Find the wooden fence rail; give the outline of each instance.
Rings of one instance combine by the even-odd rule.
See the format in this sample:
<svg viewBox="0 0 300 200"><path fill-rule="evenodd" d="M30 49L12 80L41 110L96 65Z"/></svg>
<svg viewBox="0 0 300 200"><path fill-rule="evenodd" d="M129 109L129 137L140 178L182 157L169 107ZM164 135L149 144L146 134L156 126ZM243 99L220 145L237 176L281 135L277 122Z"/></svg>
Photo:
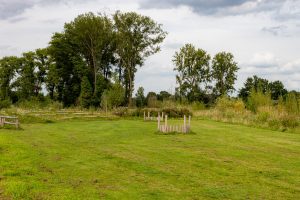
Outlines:
<svg viewBox="0 0 300 200"><path fill-rule="evenodd" d="M20 124L19 121L18 117L8 116L0 116L0 126L3 127L4 127L5 124L16 125L14 126L18 129Z"/></svg>
<svg viewBox="0 0 300 200"><path fill-rule="evenodd" d="M187 122L185 114L184 117L184 121L183 125L168 125L168 117L169 116L165 115L164 124L161 125L161 120L159 115L158 120L158 131L165 133L175 132L184 133L189 133L191 129L191 116L189 116L188 121L188 125Z"/></svg>

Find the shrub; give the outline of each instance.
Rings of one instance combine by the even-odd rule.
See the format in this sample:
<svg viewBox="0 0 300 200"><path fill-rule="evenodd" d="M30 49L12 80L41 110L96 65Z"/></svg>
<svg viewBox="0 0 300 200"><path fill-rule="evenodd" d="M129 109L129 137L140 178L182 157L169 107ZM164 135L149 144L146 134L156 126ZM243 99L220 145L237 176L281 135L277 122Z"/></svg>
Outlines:
<svg viewBox="0 0 300 200"><path fill-rule="evenodd" d="M0 103L0 109L9 108L11 105L11 101L7 100L1 100Z"/></svg>
<svg viewBox="0 0 300 200"><path fill-rule="evenodd" d="M116 108L113 110L113 114L120 117L128 116L128 108L124 107L120 107Z"/></svg>
<svg viewBox="0 0 300 200"><path fill-rule="evenodd" d="M281 122L277 119L271 119L269 120L268 121L268 126L273 129L278 130L280 128L281 124Z"/></svg>
<svg viewBox="0 0 300 200"><path fill-rule="evenodd" d="M191 104L193 110L204 110L206 107L204 103L202 102L193 102L192 105Z"/></svg>
<svg viewBox="0 0 300 200"><path fill-rule="evenodd" d="M229 110L232 111L237 112L241 112L245 111L245 107L244 102L240 99L230 99L229 97L225 96L218 98L217 101L216 108L221 111L224 112Z"/></svg>
<svg viewBox="0 0 300 200"><path fill-rule="evenodd" d="M281 117L281 120L280 118L282 126L286 128L297 128L295 127L299 126L299 122L297 118L293 116L288 115L284 115L286 116Z"/></svg>
<svg viewBox="0 0 300 200"><path fill-rule="evenodd" d="M251 111L256 112L257 112L258 108L262 106L272 106L272 101L270 93L268 93L264 94L264 93L260 91L256 91L253 89L252 89L249 97L248 98L248 102L247 100L248 107Z"/></svg>
<svg viewBox="0 0 300 200"><path fill-rule="evenodd" d="M101 102L101 107L107 110L107 109L116 108L121 105L124 101L125 97L125 91L123 87L118 83L116 83L112 85L112 86L109 90L105 90L103 94L102 93Z"/></svg>
<svg viewBox="0 0 300 200"><path fill-rule="evenodd" d="M257 114L256 119L257 122L263 123L267 122L268 118L269 120L270 114L267 112L261 112Z"/></svg>
<svg viewBox="0 0 300 200"><path fill-rule="evenodd" d="M285 106L288 113L295 114L299 114L300 112L300 106L296 96L295 93L289 93L286 97Z"/></svg>

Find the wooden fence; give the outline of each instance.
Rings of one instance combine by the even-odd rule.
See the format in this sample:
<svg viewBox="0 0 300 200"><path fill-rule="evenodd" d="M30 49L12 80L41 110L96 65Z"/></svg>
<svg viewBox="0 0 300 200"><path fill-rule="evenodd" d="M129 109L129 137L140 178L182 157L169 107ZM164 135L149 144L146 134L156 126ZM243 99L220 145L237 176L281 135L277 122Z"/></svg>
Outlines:
<svg viewBox="0 0 300 200"><path fill-rule="evenodd" d="M146 117L146 113L144 110L144 121L155 121L159 119L157 118L159 118L163 120L164 116L164 115L163 111L161 116L160 117L160 112L158 112L158 117L151 116L149 111L147 116Z"/></svg>
<svg viewBox="0 0 300 200"><path fill-rule="evenodd" d="M19 121L18 117L6 116L0 116L0 126L3 127L4 127L5 124L16 125L14 126L18 129L20 124Z"/></svg>
<svg viewBox="0 0 300 200"><path fill-rule="evenodd" d="M161 125L160 115L158 118L158 131L165 133L175 132L182 133L189 133L191 129L191 117L190 115L188 119L188 123L187 125L187 120L185 114L184 117L184 121L183 125L168 125L168 117L169 116L165 115L164 124Z"/></svg>

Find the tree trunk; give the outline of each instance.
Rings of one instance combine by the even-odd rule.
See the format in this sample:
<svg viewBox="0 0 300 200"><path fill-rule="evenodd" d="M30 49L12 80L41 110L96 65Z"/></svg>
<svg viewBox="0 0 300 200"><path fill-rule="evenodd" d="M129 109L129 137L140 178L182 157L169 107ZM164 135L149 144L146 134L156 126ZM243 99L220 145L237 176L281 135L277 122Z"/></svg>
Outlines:
<svg viewBox="0 0 300 200"><path fill-rule="evenodd" d="M93 92L94 96L96 95L96 91L97 79L97 70L96 61L93 49L92 52L92 58L93 62L94 76L94 94Z"/></svg>
<svg viewBox="0 0 300 200"><path fill-rule="evenodd" d="M128 102L128 106L131 107L132 105L132 81L131 70L128 70L129 80L129 86L128 90L129 88Z"/></svg>

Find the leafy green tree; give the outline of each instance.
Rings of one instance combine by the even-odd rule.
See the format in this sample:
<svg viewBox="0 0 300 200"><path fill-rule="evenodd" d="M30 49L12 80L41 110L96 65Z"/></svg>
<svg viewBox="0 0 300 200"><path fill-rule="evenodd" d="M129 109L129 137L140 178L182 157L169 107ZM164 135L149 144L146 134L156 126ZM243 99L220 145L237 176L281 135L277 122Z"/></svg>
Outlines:
<svg viewBox="0 0 300 200"><path fill-rule="evenodd" d="M159 44L163 41L166 36L166 32L163 31L160 24L158 24L149 17L140 15L134 12L122 13L117 11L113 16L116 35L117 47L116 51L118 58L119 66L123 68L124 84L125 85L126 97L129 105L131 105L131 101L132 95L134 88L134 82L135 74L137 70L137 66L142 66L146 58L153 54L157 53L160 49Z"/></svg>
<svg viewBox="0 0 300 200"><path fill-rule="evenodd" d="M253 89L257 92L259 91L265 94L269 92L271 93L271 96L273 100L278 100L280 96L284 96L287 94L287 90L284 87L283 83L279 81L270 82L266 79L260 78L255 75L255 76L247 78L246 82L244 84L243 88L240 89L238 96L244 100L245 102Z"/></svg>
<svg viewBox="0 0 300 200"><path fill-rule="evenodd" d="M124 103L125 97L125 91L121 84L119 83L115 83L113 84L112 84L111 88L105 91L103 94L102 100L106 101L106 105L107 104L109 108L115 108L122 105ZM104 103L105 105L105 102Z"/></svg>
<svg viewBox="0 0 300 200"><path fill-rule="evenodd" d="M11 95L12 91L11 92L13 85L13 80L16 76L17 71L20 67L21 63L21 59L14 56L10 57L5 57L0 60L0 100L11 99Z"/></svg>
<svg viewBox="0 0 300 200"><path fill-rule="evenodd" d="M91 103L92 93L93 93L91 85L89 79L85 76L84 76L81 83L81 88L80 99L80 103L82 107L87 108L89 107Z"/></svg>
<svg viewBox="0 0 300 200"><path fill-rule="evenodd" d="M278 81L271 82L269 85L269 89L271 93L271 96L273 100L278 100L280 96L285 96L287 94L287 90L284 87L283 83L281 81L277 80Z"/></svg>
<svg viewBox="0 0 300 200"><path fill-rule="evenodd" d="M54 95L54 91L56 94L56 100L63 102L63 106L69 106L75 104L80 95L80 88L82 78L85 76L89 77L89 72L88 67L83 57L79 51L78 53L78 47L74 44L72 39L68 37L63 33L55 33L52 37L48 51L55 65L51 65L48 72L46 85L49 93Z"/></svg>
<svg viewBox="0 0 300 200"><path fill-rule="evenodd" d="M35 84L35 94L36 96L40 93L42 89L42 85L45 83L46 79L46 73L47 69L49 69L51 65L53 65L52 59L48 53L48 51L45 47L45 49L37 49L35 52L35 71L34 71L36 79Z"/></svg>
<svg viewBox="0 0 300 200"><path fill-rule="evenodd" d="M22 61L22 65L19 69L18 74L19 76L16 82L16 84L18 92L19 99L25 100L29 100L33 97L35 96L35 92L36 90L35 86L36 81L35 72L35 53L31 51L32 52L29 52L23 53Z"/></svg>
<svg viewBox="0 0 300 200"><path fill-rule="evenodd" d="M139 87L136 94L136 103L137 107L142 107L146 104L145 103L144 88L143 87Z"/></svg>
<svg viewBox="0 0 300 200"><path fill-rule="evenodd" d="M157 98L159 101L163 101L168 99L172 96L169 92L165 91L161 91L159 92L161 93L157 94Z"/></svg>
<svg viewBox="0 0 300 200"><path fill-rule="evenodd" d="M115 83L109 91L109 96L111 103L112 106L115 107L121 106L124 102L125 98L125 91L121 84L117 83Z"/></svg>
<svg viewBox="0 0 300 200"><path fill-rule="evenodd" d="M237 64L234 60L234 58L233 54L225 52L220 52L214 56L212 63L212 68L211 75L214 80L216 83L215 87L215 91L218 96L221 96L226 95L234 90L234 84L237 78L237 74L236 74L239 68L238 68Z"/></svg>
<svg viewBox="0 0 300 200"><path fill-rule="evenodd" d="M108 17L100 15L98 16L92 13L86 13L75 18L72 22L65 24L65 31L66 37L70 38L75 46L76 46L87 62L87 63L91 70L91 76L93 80L93 95L96 96L97 92L97 83L99 72L106 78L111 74L111 64L114 64L114 56L115 43L113 29L113 25L111 21Z"/></svg>
<svg viewBox="0 0 300 200"><path fill-rule="evenodd" d="M176 76L176 80L179 86L178 90L181 96L187 97L189 101L194 101L199 98L201 84L206 86L210 79L209 75L210 69L209 67L210 55L207 54L207 52L201 49L197 49L191 44L187 44L178 51L180 52L176 52L174 57L173 62L175 66L174 70L178 72L178 75Z"/></svg>

